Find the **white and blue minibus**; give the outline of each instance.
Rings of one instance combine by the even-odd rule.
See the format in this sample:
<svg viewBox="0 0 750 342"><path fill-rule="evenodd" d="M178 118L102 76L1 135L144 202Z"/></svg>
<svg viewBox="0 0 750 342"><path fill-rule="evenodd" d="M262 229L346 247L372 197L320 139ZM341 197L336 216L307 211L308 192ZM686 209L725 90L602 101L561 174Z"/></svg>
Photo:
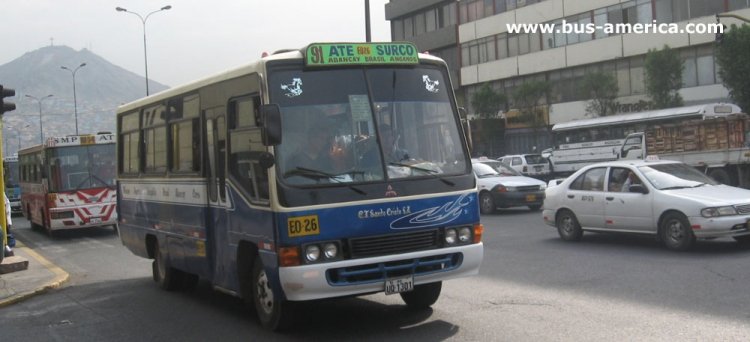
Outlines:
<svg viewBox="0 0 750 342"><path fill-rule="evenodd" d="M477 274L484 255L475 180L446 64L438 58L418 52L412 43L313 43L302 49L277 52L245 66L155 94L120 107L117 113L119 234L124 245L135 254L153 260L153 278L165 290L189 288L202 278L216 289L253 302L262 325L272 330L294 326L295 313L305 310L302 301L376 293L399 294L409 307L427 308L439 298L443 280Z"/></svg>

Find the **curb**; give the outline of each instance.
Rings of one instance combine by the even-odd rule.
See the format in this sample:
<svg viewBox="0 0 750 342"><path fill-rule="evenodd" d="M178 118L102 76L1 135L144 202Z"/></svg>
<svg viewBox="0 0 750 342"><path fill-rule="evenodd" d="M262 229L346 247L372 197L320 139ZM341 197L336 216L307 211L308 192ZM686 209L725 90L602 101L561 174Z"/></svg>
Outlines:
<svg viewBox="0 0 750 342"><path fill-rule="evenodd" d="M36 289L22 293L15 294L7 298L0 300L0 308L8 306L16 303L38 294L40 294L52 289L58 288L69 279L69 274L57 266L53 264L42 256L26 246L17 246L17 248L23 248L25 253L26 253L37 261L49 271L55 274L55 277L48 283Z"/></svg>

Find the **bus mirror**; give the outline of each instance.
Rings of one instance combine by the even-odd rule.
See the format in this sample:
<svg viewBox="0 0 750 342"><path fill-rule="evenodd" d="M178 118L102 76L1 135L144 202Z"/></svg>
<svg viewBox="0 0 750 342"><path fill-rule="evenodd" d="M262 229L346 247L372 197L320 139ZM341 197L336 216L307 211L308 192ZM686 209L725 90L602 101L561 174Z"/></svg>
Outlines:
<svg viewBox="0 0 750 342"><path fill-rule="evenodd" d="M280 145L282 137L281 128L281 115L279 106L275 104L269 104L261 106L262 130L261 128L263 144L266 146L271 146Z"/></svg>
<svg viewBox="0 0 750 342"><path fill-rule="evenodd" d="M458 107L459 117L462 119L467 119L467 111L465 107Z"/></svg>
<svg viewBox="0 0 750 342"><path fill-rule="evenodd" d="M264 152L260 154L259 159L259 163L262 168L267 169L273 166L275 162L274 157L271 153L265 152Z"/></svg>

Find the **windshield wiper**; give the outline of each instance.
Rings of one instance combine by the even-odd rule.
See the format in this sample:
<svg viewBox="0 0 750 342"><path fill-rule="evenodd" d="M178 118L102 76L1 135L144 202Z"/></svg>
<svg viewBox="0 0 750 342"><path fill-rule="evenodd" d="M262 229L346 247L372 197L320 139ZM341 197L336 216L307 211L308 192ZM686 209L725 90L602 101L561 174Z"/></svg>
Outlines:
<svg viewBox="0 0 750 342"><path fill-rule="evenodd" d="M389 162L389 165L397 166L402 167L406 167L415 170L419 171L424 172L428 175L434 177L432 178L436 178L446 184L451 186L455 186L455 183L437 175L438 173L437 171L433 170L412 165L394 162Z"/></svg>
<svg viewBox="0 0 750 342"><path fill-rule="evenodd" d="M311 169L302 167L295 167L295 168L284 173L284 178L291 176L300 176L316 180L327 179L333 180L340 184L347 184L337 178L343 174L336 175L328 173L320 170ZM367 195L367 193L362 190L351 185L347 185L348 188L357 193L363 195Z"/></svg>
<svg viewBox="0 0 750 342"><path fill-rule="evenodd" d="M694 186L691 187L694 188L695 188L707 185L707 183L700 183Z"/></svg>
<svg viewBox="0 0 750 342"><path fill-rule="evenodd" d="M483 174L478 176L478 178L484 178L494 176L498 176L498 174L488 173L487 174Z"/></svg>

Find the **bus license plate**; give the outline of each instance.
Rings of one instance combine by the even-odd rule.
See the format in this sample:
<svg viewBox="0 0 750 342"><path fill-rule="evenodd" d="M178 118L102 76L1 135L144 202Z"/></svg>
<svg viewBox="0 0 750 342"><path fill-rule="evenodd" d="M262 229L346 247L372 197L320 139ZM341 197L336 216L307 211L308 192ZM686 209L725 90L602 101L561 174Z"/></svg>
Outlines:
<svg viewBox="0 0 750 342"><path fill-rule="evenodd" d="M102 219L98 217L91 217L89 221L90 224L98 224L102 223Z"/></svg>
<svg viewBox="0 0 750 342"><path fill-rule="evenodd" d="M532 194L528 195L526 195L526 200L527 202L531 202L536 201L536 195Z"/></svg>
<svg viewBox="0 0 750 342"><path fill-rule="evenodd" d="M385 284L385 294L388 295L400 293L405 292L412 291L414 287L413 279L413 275L403 277L395 278L390 278L386 279Z"/></svg>

